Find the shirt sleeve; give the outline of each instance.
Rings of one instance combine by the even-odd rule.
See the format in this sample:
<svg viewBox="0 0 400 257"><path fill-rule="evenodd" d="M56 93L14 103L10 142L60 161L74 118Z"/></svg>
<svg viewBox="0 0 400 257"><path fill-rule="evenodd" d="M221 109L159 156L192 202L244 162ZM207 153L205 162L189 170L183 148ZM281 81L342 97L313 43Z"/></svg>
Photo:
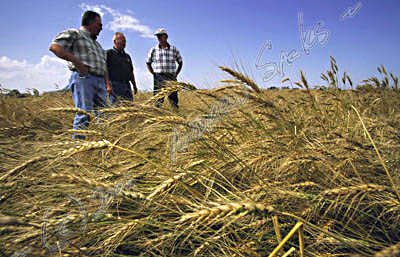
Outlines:
<svg viewBox="0 0 400 257"><path fill-rule="evenodd" d="M74 41L77 39L77 32L73 30L65 30L57 35L53 40L52 43L55 43L60 45L64 47L64 49L71 49Z"/></svg>
<svg viewBox="0 0 400 257"><path fill-rule="evenodd" d="M179 50L176 49L176 60L180 65L182 62L182 58L180 54Z"/></svg>
<svg viewBox="0 0 400 257"><path fill-rule="evenodd" d="M133 73L134 67L133 69L133 64L132 59L128 53L127 56L128 57L130 62L129 61L130 67Z"/></svg>
<svg viewBox="0 0 400 257"><path fill-rule="evenodd" d="M154 48L151 48L149 52L146 60L146 64L151 64L153 62L153 58Z"/></svg>

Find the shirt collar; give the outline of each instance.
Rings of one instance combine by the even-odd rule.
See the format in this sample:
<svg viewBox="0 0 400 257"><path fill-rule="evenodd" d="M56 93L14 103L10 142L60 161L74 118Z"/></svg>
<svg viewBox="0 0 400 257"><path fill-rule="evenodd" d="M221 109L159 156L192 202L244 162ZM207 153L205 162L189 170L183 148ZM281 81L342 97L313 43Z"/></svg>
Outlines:
<svg viewBox="0 0 400 257"><path fill-rule="evenodd" d="M125 55L125 51L123 50L119 50L114 47L113 46L113 50L119 54L124 55Z"/></svg>
<svg viewBox="0 0 400 257"><path fill-rule="evenodd" d="M170 45L167 41L167 49L171 48L170 47ZM161 44L158 44L159 49L163 49L161 46Z"/></svg>
<svg viewBox="0 0 400 257"><path fill-rule="evenodd" d="M80 29L85 35L95 40L97 39L97 36L92 35L85 27L81 26Z"/></svg>

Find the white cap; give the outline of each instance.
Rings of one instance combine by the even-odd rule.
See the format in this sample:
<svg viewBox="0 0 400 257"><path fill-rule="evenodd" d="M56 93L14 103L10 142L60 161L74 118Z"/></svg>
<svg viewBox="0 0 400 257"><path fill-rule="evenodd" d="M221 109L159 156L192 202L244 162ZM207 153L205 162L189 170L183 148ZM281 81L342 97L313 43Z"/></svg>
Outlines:
<svg viewBox="0 0 400 257"><path fill-rule="evenodd" d="M155 33L154 35L159 35L164 34L168 35L165 29L163 28L158 28Z"/></svg>

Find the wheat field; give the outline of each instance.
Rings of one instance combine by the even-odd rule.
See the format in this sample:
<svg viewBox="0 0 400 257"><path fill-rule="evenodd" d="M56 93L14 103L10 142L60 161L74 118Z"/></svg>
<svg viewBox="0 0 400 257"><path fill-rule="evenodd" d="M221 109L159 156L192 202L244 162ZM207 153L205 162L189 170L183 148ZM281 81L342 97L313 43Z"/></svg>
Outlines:
<svg viewBox="0 0 400 257"><path fill-rule="evenodd" d="M263 90L243 73L222 67L228 77L213 89L205 90L186 83L172 83L161 95L180 90L180 111L172 109L167 100L159 110L153 104L159 96L153 97L151 93L139 93L133 102L101 110L101 119L97 122L93 120L85 133L87 140L71 140L73 113L82 111L73 108L70 91L23 98L0 96L0 178L1 182L0 215L0 255L6 256L320 256L400 256L400 94L395 76L387 73L383 66L379 69L384 79L370 78L357 87L345 73L341 77L332 57L332 70L320 76L327 81L327 86L317 90L314 84L309 86L305 74L301 73L301 81L295 82L299 89ZM349 90L340 90L346 84Z"/></svg>

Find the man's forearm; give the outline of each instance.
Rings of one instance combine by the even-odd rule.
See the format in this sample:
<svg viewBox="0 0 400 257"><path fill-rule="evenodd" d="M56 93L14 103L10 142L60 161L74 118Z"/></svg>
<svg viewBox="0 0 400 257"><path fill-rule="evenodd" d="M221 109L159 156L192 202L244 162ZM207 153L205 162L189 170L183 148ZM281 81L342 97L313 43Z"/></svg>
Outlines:
<svg viewBox="0 0 400 257"><path fill-rule="evenodd" d="M135 96L136 95L138 90L136 84L134 73L132 71L130 80L133 86L134 92Z"/></svg>
<svg viewBox="0 0 400 257"><path fill-rule="evenodd" d="M88 70L84 63L78 58L73 55L64 49L64 47L58 44L54 43L52 43L49 48L49 50L55 54L55 55L61 59L72 62L75 67L80 74L85 76L88 72Z"/></svg>
<svg viewBox="0 0 400 257"><path fill-rule="evenodd" d="M77 58L73 55L64 49L65 48L60 45L55 43L52 43L49 48L49 50L55 54L58 57L64 60L69 61L73 63L76 63L79 59Z"/></svg>
<svg viewBox="0 0 400 257"><path fill-rule="evenodd" d="M176 70L176 74L177 76L180 72L182 68L183 64L182 62L178 64L178 69Z"/></svg>
<svg viewBox="0 0 400 257"><path fill-rule="evenodd" d="M111 84L109 80L109 76L107 71L105 71L104 76L104 80L106 87L106 89L107 93L111 94L112 90L112 88Z"/></svg>
<svg viewBox="0 0 400 257"><path fill-rule="evenodd" d="M146 64L148 69L151 74L154 74L154 71L151 65L147 63L148 64Z"/></svg>
<svg viewBox="0 0 400 257"><path fill-rule="evenodd" d="M130 78L130 80L135 87L136 87L135 77L133 72L132 71Z"/></svg>
<svg viewBox="0 0 400 257"><path fill-rule="evenodd" d="M106 71L104 75L104 81L106 85L110 83L109 80L108 72Z"/></svg>
<svg viewBox="0 0 400 257"><path fill-rule="evenodd" d="M109 78L108 71L106 71L104 75L104 81L107 87L111 87L111 84Z"/></svg>

